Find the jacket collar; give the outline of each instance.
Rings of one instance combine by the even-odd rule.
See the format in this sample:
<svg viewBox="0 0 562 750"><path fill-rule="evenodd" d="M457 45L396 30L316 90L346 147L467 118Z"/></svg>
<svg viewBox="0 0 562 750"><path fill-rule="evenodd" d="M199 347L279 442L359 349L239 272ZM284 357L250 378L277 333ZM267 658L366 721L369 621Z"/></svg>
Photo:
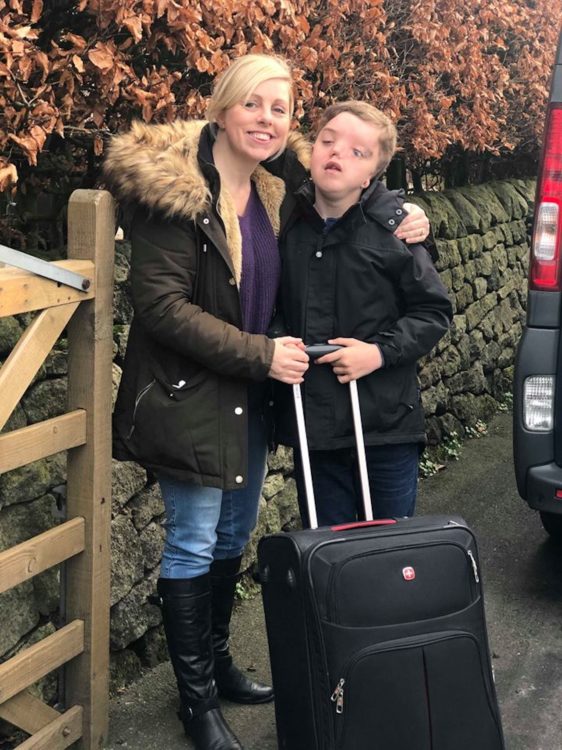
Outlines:
<svg viewBox="0 0 562 750"><path fill-rule="evenodd" d="M393 233L397 227L405 217L403 210L404 196L404 190L389 191L384 184L378 180L373 180L369 186L362 193L359 202L350 207L339 220L343 224L352 228L365 223L368 218L374 220L387 230ZM297 198L303 213L312 220L319 216L313 207L315 198L315 191L313 182L309 179L297 192Z"/></svg>
<svg viewBox="0 0 562 750"><path fill-rule="evenodd" d="M167 218L199 222L204 214L218 214L222 222L225 238L221 252L227 254L236 280L240 282L242 261L241 236L234 203L227 191L220 186L220 178L212 159L212 133L209 124L203 121L188 121L178 120L172 123L151 125L136 121L127 133L115 136L109 145L104 166L104 175L108 186L118 200L126 204L140 205ZM274 232L278 237L280 225L280 211L285 195L284 173L291 160L299 160L302 169L308 164L309 144L297 133L291 133L287 148L287 154L272 162L275 171L259 164L252 176L261 200L269 216Z"/></svg>

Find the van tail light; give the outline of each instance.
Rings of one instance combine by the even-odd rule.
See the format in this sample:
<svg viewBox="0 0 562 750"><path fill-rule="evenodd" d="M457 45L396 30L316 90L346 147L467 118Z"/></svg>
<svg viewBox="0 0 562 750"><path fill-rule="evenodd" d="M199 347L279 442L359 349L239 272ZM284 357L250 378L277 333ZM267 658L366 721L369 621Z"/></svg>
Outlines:
<svg viewBox="0 0 562 750"><path fill-rule="evenodd" d="M550 291L560 291L562 287L560 270L562 235L562 103L557 103L550 106L548 113L543 154L537 189L534 230L533 234L529 278L529 288Z"/></svg>

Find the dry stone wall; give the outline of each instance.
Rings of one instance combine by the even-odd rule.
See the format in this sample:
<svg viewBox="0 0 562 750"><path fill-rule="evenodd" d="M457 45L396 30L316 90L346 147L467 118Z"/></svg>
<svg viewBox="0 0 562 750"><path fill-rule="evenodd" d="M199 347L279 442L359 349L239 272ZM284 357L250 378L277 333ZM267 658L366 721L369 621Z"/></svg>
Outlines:
<svg viewBox="0 0 562 750"><path fill-rule="evenodd" d="M514 355L524 316L528 248L527 221L532 209L534 182L516 180L422 195L415 198L430 216L439 254L437 267L454 303L454 320L450 332L421 364L419 375L430 443L436 444L452 434L462 437L466 429L490 418L510 392ZM150 598L155 589L164 534L162 524L164 509L156 484L148 484L145 471L133 463L114 464L113 483L111 634L113 686L120 687L166 657L159 609ZM0 476L0 551L53 526L64 514L64 456L59 455ZM61 618L58 607L59 572L52 570L0 596L0 660L55 629ZM297 523L296 495L290 451L281 448L269 457L269 473L264 486L259 525L245 557L246 570L254 561L257 541L263 533L294 527ZM64 412L66 385L66 357L64 341L57 345L5 429L14 429ZM130 250L127 243L117 243L114 303L114 387L118 385L131 314L128 280ZM25 316L0 320L0 361L6 357L31 318ZM54 689L52 679L42 687L48 693Z"/></svg>

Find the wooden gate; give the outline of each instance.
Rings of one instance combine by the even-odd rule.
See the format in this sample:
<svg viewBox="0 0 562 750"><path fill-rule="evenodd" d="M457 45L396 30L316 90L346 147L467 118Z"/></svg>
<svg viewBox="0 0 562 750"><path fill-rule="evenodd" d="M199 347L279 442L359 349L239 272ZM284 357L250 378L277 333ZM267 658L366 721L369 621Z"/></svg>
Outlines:
<svg viewBox="0 0 562 750"><path fill-rule="evenodd" d="M68 260L52 263L87 277L91 283L86 292L10 267L0 268L0 317L40 310L0 369L0 425L2 429L61 333L66 329L68 337L68 411L64 415L0 435L0 474L62 451L67 451L67 521L0 554L0 593L7 590L64 561L66 624L49 636L0 665L0 716L32 736L18 746L19 750L58 750L79 742L77 746L88 750L101 749L107 736L108 704L111 475L110 432L112 348L112 299L114 236L114 205L110 194L102 191L77 190L70 199L68 221ZM65 711L61 714L28 692L30 686L64 664Z"/></svg>

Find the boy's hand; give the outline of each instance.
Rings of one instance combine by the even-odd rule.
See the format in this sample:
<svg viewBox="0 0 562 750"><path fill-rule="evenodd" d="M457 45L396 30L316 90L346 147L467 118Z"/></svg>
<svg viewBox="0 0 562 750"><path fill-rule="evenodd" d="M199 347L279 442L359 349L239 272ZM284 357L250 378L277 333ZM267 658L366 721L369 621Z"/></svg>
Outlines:
<svg viewBox="0 0 562 750"><path fill-rule="evenodd" d="M378 345L368 343L352 338L345 338L341 337L327 341L328 343L345 347L344 349L328 354L316 360L316 364L331 364L339 382L346 383L361 378L382 367L383 359Z"/></svg>
<svg viewBox="0 0 562 750"><path fill-rule="evenodd" d="M301 339L287 336L274 339L275 347L271 366L268 376L287 384L299 384L303 382L303 376L309 365L309 358L305 351L305 347Z"/></svg>
<svg viewBox="0 0 562 750"><path fill-rule="evenodd" d="M401 223L394 233L396 237L403 240L409 244L423 242L429 234L430 228L430 223L423 209L414 204L404 203L404 209L408 214Z"/></svg>

